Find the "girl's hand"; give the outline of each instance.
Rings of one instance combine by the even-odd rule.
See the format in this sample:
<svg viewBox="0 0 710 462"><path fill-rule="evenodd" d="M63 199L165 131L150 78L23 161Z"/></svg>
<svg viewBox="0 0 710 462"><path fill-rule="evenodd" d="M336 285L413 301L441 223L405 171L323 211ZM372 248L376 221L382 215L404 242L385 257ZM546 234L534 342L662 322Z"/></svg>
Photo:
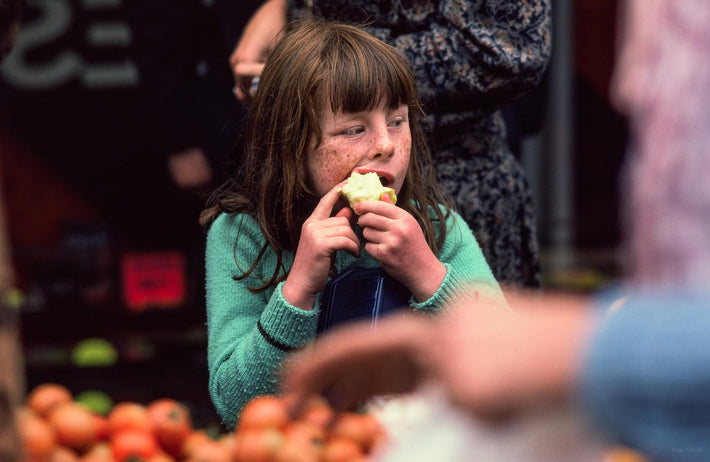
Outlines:
<svg viewBox="0 0 710 462"><path fill-rule="evenodd" d="M379 201L363 201L356 205L355 210L360 216L357 223L363 228L363 236L368 241L365 245L365 250L378 261L389 274L398 280L410 290L417 301L423 301L431 297L440 286L446 273L445 268L428 246L422 230L415 217L393 204L386 195Z"/></svg>
<svg viewBox="0 0 710 462"><path fill-rule="evenodd" d="M313 308L316 296L325 286L336 250L344 250L357 257L361 254L359 241L350 224L352 210L345 206L336 215L331 217L333 208L340 197L340 192L344 182L339 184L323 196L313 212L303 225L300 238L292 267L282 289L283 295L287 302L302 309L309 310Z"/></svg>

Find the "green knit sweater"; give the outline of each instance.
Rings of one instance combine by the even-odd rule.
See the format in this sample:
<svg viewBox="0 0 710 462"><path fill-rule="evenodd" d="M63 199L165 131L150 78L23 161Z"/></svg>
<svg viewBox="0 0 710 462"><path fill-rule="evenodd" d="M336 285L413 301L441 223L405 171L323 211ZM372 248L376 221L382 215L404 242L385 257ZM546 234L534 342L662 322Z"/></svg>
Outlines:
<svg viewBox="0 0 710 462"><path fill-rule="evenodd" d="M256 221L251 216L243 214L221 214L213 224L208 232L206 252L206 296L208 341L209 391L216 409L228 428L232 429L244 404L256 395L278 392L278 367L291 350L304 346L315 337L319 312L319 296L314 310L308 311L292 306L282 297L282 283L261 293L251 293L247 287L258 286L273 273L277 257L269 251L249 278L237 281L232 277L240 275L253 263L265 239ZM446 240L437 258L445 265L447 273L439 289L430 299L420 303L411 300L413 309L435 311L466 287L503 300L503 295L472 233L460 216L452 214L447 221L448 231ZM352 266L377 267L379 263L361 248L361 258L356 258L344 251L337 252L334 265L338 273ZM290 269L294 256L293 251L284 255L285 268Z"/></svg>

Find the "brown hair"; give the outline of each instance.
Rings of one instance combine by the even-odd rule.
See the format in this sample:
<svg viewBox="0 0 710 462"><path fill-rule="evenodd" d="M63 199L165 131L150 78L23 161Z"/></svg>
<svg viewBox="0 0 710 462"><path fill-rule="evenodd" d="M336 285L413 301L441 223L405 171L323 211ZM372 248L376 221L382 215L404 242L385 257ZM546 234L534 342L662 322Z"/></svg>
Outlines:
<svg viewBox="0 0 710 462"><path fill-rule="evenodd" d="M283 280L285 276L278 277L284 251L296 250L302 225L312 212L320 198L312 186L307 171L306 155L312 139L317 146L321 138L318 115L324 102L334 111L357 112L373 109L383 99L392 109L404 104L408 105L412 144L408 172L398 196L398 205L413 215L419 222L430 247L436 254L446 236L445 219L452 207L442 194L434 175L430 151L422 127L426 118L419 103L416 83L409 61L402 53L355 26L318 19L309 19L293 23L268 59L260 79L258 88L249 107L245 137L245 159L232 180L213 195L201 217L201 223L207 227L221 212L250 214L257 220L266 238L266 244L255 261L242 277L247 277L270 246L278 260L274 274L264 285L252 290L262 290ZM440 222L438 236L433 222Z"/></svg>

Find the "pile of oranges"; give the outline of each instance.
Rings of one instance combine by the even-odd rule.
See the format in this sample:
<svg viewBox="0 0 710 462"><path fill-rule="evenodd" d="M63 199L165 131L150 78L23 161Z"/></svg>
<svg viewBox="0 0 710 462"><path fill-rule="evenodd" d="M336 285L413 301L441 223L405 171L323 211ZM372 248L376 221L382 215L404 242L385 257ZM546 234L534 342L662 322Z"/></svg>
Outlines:
<svg viewBox="0 0 710 462"><path fill-rule="evenodd" d="M284 399L275 396L266 395L253 398L242 410L234 434L234 462L252 461L257 462L361 462L372 460L372 456L381 448L386 439L385 429L373 415L368 413L343 412L335 413L325 400L314 396L296 419L290 419Z"/></svg>
<svg viewBox="0 0 710 462"><path fill-rule="evenodd" d="M369 460L385 438L384 429L374 416L366 413L336 412L322 399L313 398L297 418L290 416L283 398L267 395L256 397L244 407L234 432L216 435L194 427L188 408L176 400L165 398L148 403L120 402L114 405L106 415L96 413L75 400L71 392L63 386L55 383L45 383L31 390L15 417L22 447L21 462L334 462L360 462Z"/></svg>

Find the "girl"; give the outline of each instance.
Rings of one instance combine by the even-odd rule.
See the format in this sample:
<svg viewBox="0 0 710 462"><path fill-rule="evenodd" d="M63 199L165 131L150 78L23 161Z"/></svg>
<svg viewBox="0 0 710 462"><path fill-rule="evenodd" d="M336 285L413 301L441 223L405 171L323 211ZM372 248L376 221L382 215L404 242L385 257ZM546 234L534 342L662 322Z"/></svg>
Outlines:
<svg viewBox="0 0 710 462"><path fill-rule="evenodd" d="M245 161L232 182L217 192L201 219L208 228L206 258L209 388L214 405L228 427L232 428L243 405L256 395L277 391L277 368L289 353L314 339L320 311L320 295L330 277L354 266L369 268L381 267L411 292L410 305L416 310L434 312L449 299L471 289L502 299L502 294L470 230L442 196L434 179L430 155L419 123L424 116L417 99L416 84L407 59L390 46L353 26L314 20L296 24L276 46L265 67L248 113ZM394 188L398 197L397 207L387 200L361 202L351 211L340 197L340 189L351 172L377 172L385 186Z"/></svg>
<svg viewBox="0 0 710 462"><path fill-rule="evenodd" d="M503 117L503 113L515 116L541 109L533 100L519 101L520 97L534 90L543 77L552 50L552 0L264 0L249 21L230 58L238 98L245 102L249 97L248 84L260 69L288 19L307 15L364 25L366 30L404 53L410 59L418 84L420 99L432 125L428 138L432 144L436 173L442 188L454 200L458 212L472 229L497 280L503 285L521 288L539 288L542 284L539 249L531 190L526 174L506 141L517 140L516 124L506 127L506 122L516 122L516 117ZM525 124L534 131L537 120L533 115Z"/></svg>

